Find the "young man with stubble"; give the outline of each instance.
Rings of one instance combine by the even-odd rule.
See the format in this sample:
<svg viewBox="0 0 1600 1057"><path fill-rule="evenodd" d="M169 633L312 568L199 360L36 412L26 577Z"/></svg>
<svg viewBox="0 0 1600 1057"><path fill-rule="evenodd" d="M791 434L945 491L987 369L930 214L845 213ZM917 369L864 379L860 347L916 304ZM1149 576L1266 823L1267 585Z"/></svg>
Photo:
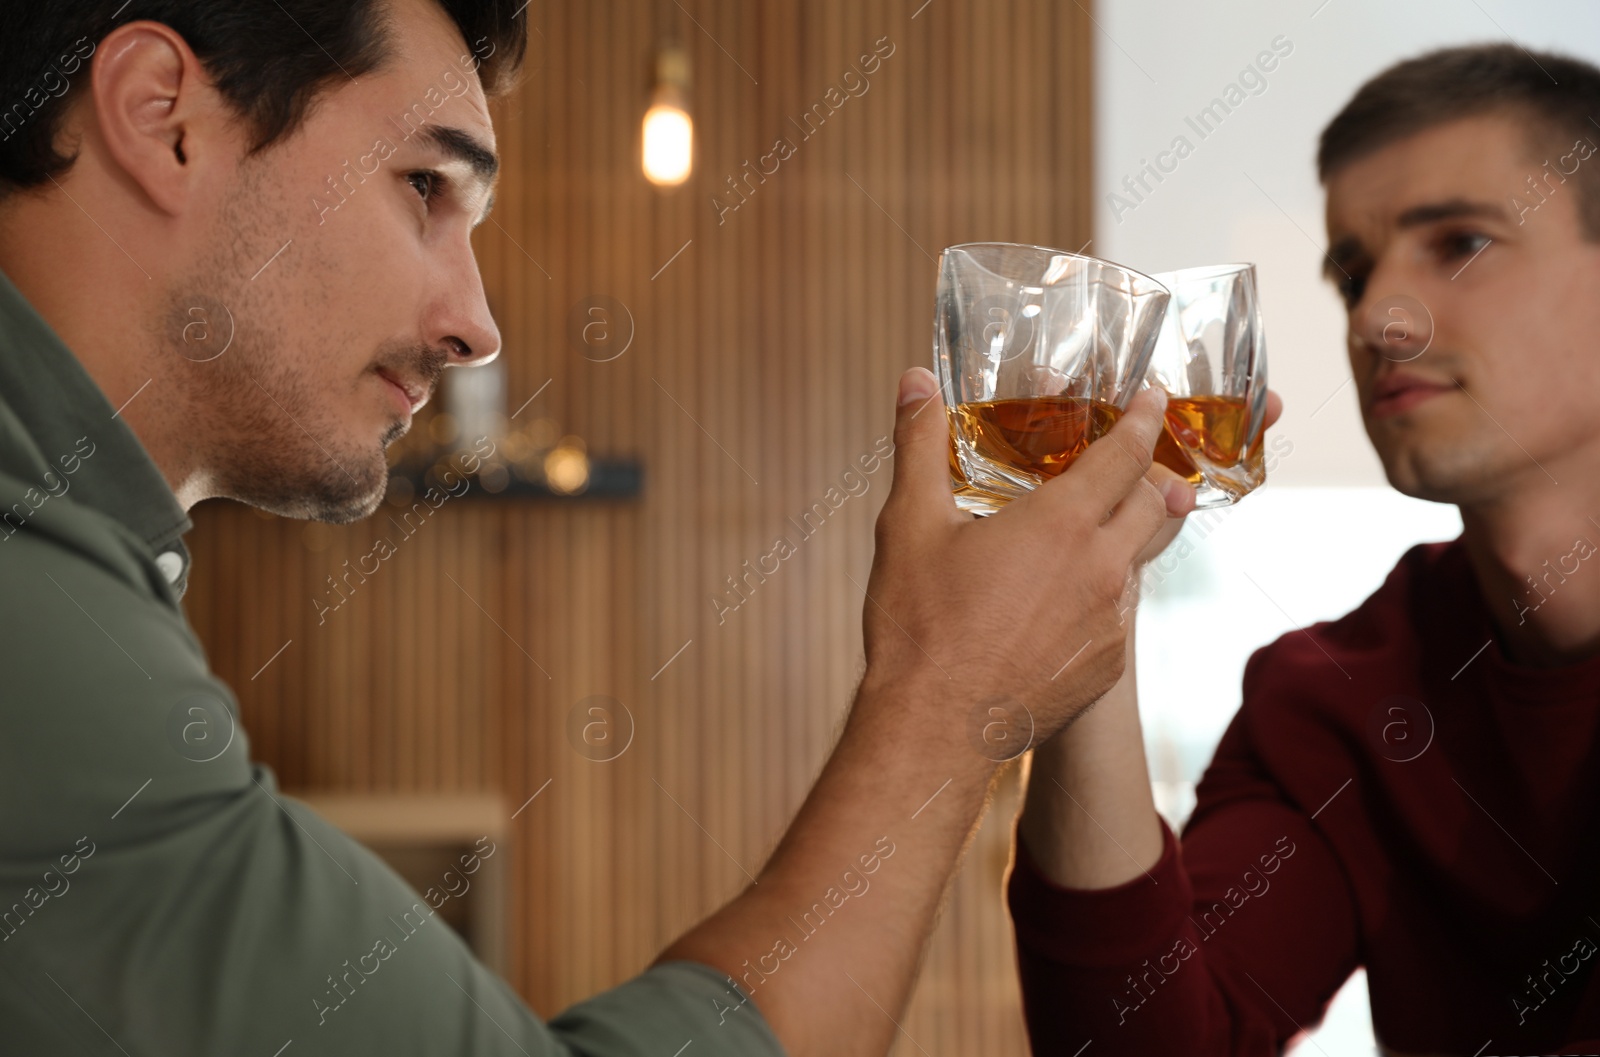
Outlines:
<svg viewBox="0 0 1600 1057"><path fill-rule="evenodd" d="M1131 644L1124 677L1103 702L1035 753L1009 891L1031 1037L1040 1057L1133 1055L1274 1055L1314 1023L1355 968L1365 967L1376 1036L1387 1055L1597 1053L1600 1038L1600 612L1600 346L1600 70L1580 61L1498 45L1441 50L1396 65L1365 84L1322 133L1317 166L1326 189L1327 273L1348 307L1347 349L1366 430L1393 486L1407 495L1459 506L1465 528L1459 540L1410 549L1374 595L1346 617L1289 634L1255 653L1245 670L1241 703L1197 789L1197 805L1178 839L1153 808L1136 707Z"/></svg>
<svg viewBox="0 0 1600 1057"><path fill-rule="evenodd" d="M383 863L278 790L270 769L250 763L248 737L194 741L189 728L238 715L234 694L212 674L182 611L190 507L223 496L284 515L344 522L372 513L385 490L385 446L403 433L445 368L481 365L500 351L469 239L489 209L498 162L486 99L508 88L525 49L524 3L459 0L104 0L51 4L4 0L0 15L0 481L0 1052L17 1056L384 1055L873 1055L890 1048L942 896L999 769L966 739L974 704L1007 693L1050 735L1113 685L1125 659L1120 595L1134 560L1169 515L1193 506L1189 487L1150 463L1163 405L1146 398L1062 476L983 522L957 512L947 478L948 425L931 372L914 367L899 381L892 485L880 516L864 614L866 670L833 754L755 884L676 941L641 974L543 1024ZM874 903L795 945L789 920L869 873Z"/></svg>

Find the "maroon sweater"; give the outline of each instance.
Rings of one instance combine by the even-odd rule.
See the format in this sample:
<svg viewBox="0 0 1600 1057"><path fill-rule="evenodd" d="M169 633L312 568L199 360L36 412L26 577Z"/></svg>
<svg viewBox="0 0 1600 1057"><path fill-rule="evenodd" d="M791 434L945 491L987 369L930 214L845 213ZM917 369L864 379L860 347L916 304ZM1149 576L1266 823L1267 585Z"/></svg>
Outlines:
<svg viewBox="0 0 1600 1057"><path fill-rule="evenodd" d="M1358 966L1367 970L1375 1032L1380 1044L1401 1054L1600 1053L1600 862L1600 657L1557 669L1529 669L1503 656L1461 542L1413 547L1375 594L1348 616L1285 636L1254 654L1244 671L1243 700L1197 790L1197 806L1178 840L1163 822L1164 850L1148 875L1107 890L1067 890L1045 879L1020 843L1008 888L1030 1037L1038 1057L1088 1057L1274 1054L1321 1018L1334 993Z"/></svg>

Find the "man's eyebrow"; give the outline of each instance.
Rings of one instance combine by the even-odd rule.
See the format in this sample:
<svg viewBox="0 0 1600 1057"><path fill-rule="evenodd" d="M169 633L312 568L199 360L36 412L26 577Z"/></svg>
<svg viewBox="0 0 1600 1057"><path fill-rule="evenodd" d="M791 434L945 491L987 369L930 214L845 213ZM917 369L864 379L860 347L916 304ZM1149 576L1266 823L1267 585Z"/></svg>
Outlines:
<svg viewBox="0 0 1600 1057"><path fill-rule="evenodd" d="M1425 204L1411 207L1402 212L1395 221L1398 228L1416 227L1440 220L1476 216L1504 219L1506 214L1499 206L1485 202L1476 202L1464 199L1452 199L1442 202Z"/></svg>
<svg viewBox="0 0 1600 1057"><path fill-rule="evenodd" d="M499 168L499 157L471 134L461 129L449 126L428 125L419 130L422 140L452 159L464 162L489 192L481 215L474 223L474 227L488 217L494 206L495 196L494 182Z"/></svg>
<svg viewBox="0 0 1600 1057"><path fill-rule="evenodd" d="M493 181L499 170L499 157L471 134L461 129L447 126L428 125L419 131L422 140L451 158L466 163L485 185Z"/></svg>

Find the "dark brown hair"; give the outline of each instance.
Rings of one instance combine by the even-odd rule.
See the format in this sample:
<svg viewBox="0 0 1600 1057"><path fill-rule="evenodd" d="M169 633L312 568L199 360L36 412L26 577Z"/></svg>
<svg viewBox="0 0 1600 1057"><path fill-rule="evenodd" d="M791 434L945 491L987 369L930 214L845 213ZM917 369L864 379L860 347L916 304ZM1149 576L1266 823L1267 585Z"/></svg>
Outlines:
<svg viewBox="0 0 1600 1057"><path fill-rule="evenodd" d="M1570 151L1578 139L1600 147L1600 129L1591 115L1600 115L1600 69L1582 60L1545 52L1530 52L1510 43L1444 48L1395 64L1366 82L1321 133L1317 158L1319 178L1324 182L1341 167L1391 143L1448 121L1502 111L1527 119L1530 156L1536 158ZM1586 237L1600 240L1600 163L1591 163L1577 172L1579 211Z"/></svg>
<svg viewBox="0 0 1600 1057"><path fill-rule="evenodd" d="M145 19L165 24L184 37L223 95L252 129L252 154L291 134L305 118L317 94L331 84L378 68L390 57L389 10L381 0L11 0L0 0L0 157L0 194L45 183L70 168L75 156L58 153L54 143L62 115L75 92L82 89L94 50L102 39L120 25ZM526 53L526 24L520 0L435 0L455 24L479 65L478 73L487 95L501 94L510 87Z"/></svg>

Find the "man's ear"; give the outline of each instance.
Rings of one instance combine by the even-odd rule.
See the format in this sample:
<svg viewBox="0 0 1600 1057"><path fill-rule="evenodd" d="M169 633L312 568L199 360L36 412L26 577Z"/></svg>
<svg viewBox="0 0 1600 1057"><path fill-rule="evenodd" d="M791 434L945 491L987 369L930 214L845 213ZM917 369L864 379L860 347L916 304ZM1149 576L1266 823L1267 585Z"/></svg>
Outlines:
<svg viewBox="0 0 1600 1057"><path fill-rule="evenodd" d="M117 28L103 40L94 57L91 84L97 129L111 158L162 212L180 213L193 190L198 152L211 151L213 161L219 144L202 134L219 128L207 120L215 111L218 98L199 61L181 35L162 23L138 20Z"/></svg>

